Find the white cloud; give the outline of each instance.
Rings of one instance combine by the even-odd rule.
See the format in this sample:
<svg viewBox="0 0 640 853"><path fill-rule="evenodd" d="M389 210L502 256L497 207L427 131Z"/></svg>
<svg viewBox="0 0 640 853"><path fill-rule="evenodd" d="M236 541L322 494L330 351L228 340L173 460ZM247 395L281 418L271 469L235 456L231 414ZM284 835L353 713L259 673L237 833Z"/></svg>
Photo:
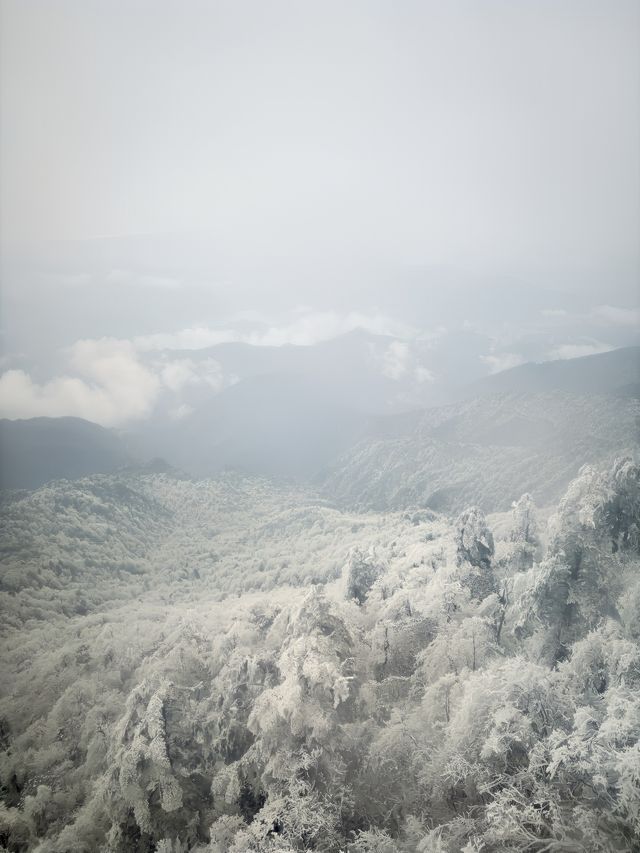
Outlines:
<svg viewBox="0 0 640 853"><path fill-rule="evenodd" d="M216 391L220 390L224 387L225 381L222 367L219 362L210 357L200 362L196 362L191 359L182 359L161 363L160 368L160 377L164 386L175 393L179 392L187 385L193 385L206 384Z"/></svg>
<svg viewBox="0 0 640 853"><path fill-rule="evenodd" d="M193 363L189 360L178 360L167 364L160 370L160 375L163 385L174 392L178 392L187 384L192 384L198 380L192 368Z"/></svg>
<svg viewBox="0 0 640 853"><path fill-rule="evenodd" d="M193 407L184 403L169 410L169 415L172 420L180 420L191 415L194 411Z"/></svg>
<svg viewBox="0 0 640 853"><path fill-rule="evenodd" d="M431 383L435 381L435 378L433 374L429 369L424 366L418 365L415 369L414 374L415 380L420 384L427 382Z"/></svg>
<svg viewBox="0 0 640 853"><path fill-rule="evenodd" d="M507 352L505 353L493 354L481 356L481 361L488 366L491 374L495 374L505 370L511 369L524 363L525 359L520 355L516 353Z"/></svg>
<svg viewBox="0 0 640 853"><path fill-rule="evenodd" d="M378 314L373 315L354 312L343 314L332 312L315 312L311 311L300 316L290 324L282 326L272 326L265 332L259 332L247 337L246 342L257 345L278 346L289 344L304 346L316 344L361 328L372 334L405 337L413 333L405 324L399 323L384 315Z"/></svg>
<svg viewBox="0 0 640 853"><path fill-rule="evenodd" d="M382 373L387 377L394 380L399 380L408 372L410 357L410 352L408 344L400 341L393 341L385 351L382 358Z"/></svg>
<svg viewBox="0 0 640 853"><path fill-rule="evenodd" d="M187 386L205 385L217 392L235 381L235 376L225 377L220 363L210 357L198 362L188 359L158 362L149 366L142 363L138 352L132 342L110 338L80 340L68 350L70 371L75 375L61 375L41 384L36 382L24 370L9 370L0 375L0 415L9 418L76 416L110 427L145 418L150 415L163 389L177 395ZM172 417L183 417L189 413L186 404L178 404L172 411Z"/></svg>
<svg viewBox="0 0 640 853"><path fill-rule="evenodd" d="M566 344L553 348L547 355L548 359L553 360L562 360L581 357L610 351L615 348L605 343L597 342L582 344Z"/></svg>
<svg viewBox="0 0 640 853"><path fill-rule="evenodd" d="M158 333L134 338L133 343L139 351L180 350L196 350L231 342L239 342L253 345L278 347L286 345L309 346L328 340L358 329L362 329L376 335L400 337L414 337L415 330L382 314L366 314L358 312L350 312L346 314L299 309L291 322L277 325L262 324L263 328L248 332L240 332L231 328L198 326L167 333Z"/></svg>
<svg viewBox="0 0 640 853"><path fill-rule="evenodd" d="M222 366L219 362L212 358L208 358L196 365L196 370L199 380L208 385L215 391L220 391L226 385L233 384L237 381L237 377L233 376L229 376L225 377Z"/></svg>
<svg viewBox="0 0 640 853"><path fill-rule="evenodd" d="M606 305L599 305L591 311L592 317L608 325L621 326L634 326L640 329L640 310Z"/></svg>
<svg viewBox="0 0 640 853"><path fill-rule="evenodd" d="M26 418L40 416L78 416L108 427L147 417L151 413L161 387L159 378L139 361L137 353L131 343L112 339L105 339L78 341L70 350L70 364L81 377L64 375L42 384L34 382L28 374L21 370L8 370L0 378L0 414L10 418Z"/></svg>

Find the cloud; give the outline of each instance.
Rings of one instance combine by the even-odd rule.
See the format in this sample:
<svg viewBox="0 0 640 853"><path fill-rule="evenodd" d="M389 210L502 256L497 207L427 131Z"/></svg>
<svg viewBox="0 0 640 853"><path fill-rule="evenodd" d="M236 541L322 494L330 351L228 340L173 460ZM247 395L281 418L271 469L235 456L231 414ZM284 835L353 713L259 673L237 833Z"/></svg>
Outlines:
<svg viewBox="0 0 640 853"><path fill-rule="evenodd" d="M577 325L588 326L593 325L594 322L601 326L618 327L635 327L640 328L640 309L602 304L596 306L585 312L571 314L563 309L545 309L541 311L542 316L549 318L562 319Z"/></svg>
<svg viewBox="0 0 640 853"><path fill-rule="evenodd" d="M594 308L591 313L592 317L607 325L640 327L640 310L606 305L601 305Z"/></svg>
<svg viewBox="0 0 640 853"><path fill-rule="evenodd" d="M414 371L414 377L416 381L420 384L427 382L431 383L435 381L435 377L429 369L421 365L417 365Z"/></svg>
<svg viewBox="0 0 640 853"><path fill-rule="evenodd" d="M566 344L553 348L547 355L548 359L553 360L562 360L587 356L610 351L616 347L600 342L596 342L583 344Z"/></svg>
<svg viewBox="0 0 640 853"><path fill-rule="evenodd" d="M230 328L198 326L167 333L157 333L134 338L133 343L140 351L181 350L197 350L225 343L237 342L258 346L278 347L286 345L309 346L331 339L358 329L362 329L372 334L405 338L415 336L416 330L383 314L323 312L304 310L295 312L297 316L289 323L277 324L261 323L262 328L244 332Z"/></svg>
<svg viewBox="0 0 640 853"><path fill-rule="evenodd" d="M283 326L272 326L265 331L247 336L246 342L264 346L280 346L288 344L303 346L313 345L359 329L364 330L374 335L403 337L412 336L413 332L409 327L381 314L366 314L358 312L351 312L344 314L333 312L317 312L311 311L300 316L291 323Z"/></svg>
<svg viewBox="0 0 640 853"><path fill-rule="evenodd" d="M70 350L70 365L80 376L62 375L42 384L36 383L24 370L9 370L0 376L0 413L5 417L13 418L76 416L109 427L148 417L156 402L161 386L160 379L140 362L134 347L129 342L105 338L98 340L79 340Z"/></svg>
<svg viewBox="0 0 640 853"><path fill-rule="evenodd" d="M526 361L520 354L509 352L481 356L481 361L487 365L491 374L495 374L515 367L522 364Z"/></svg>
<svg viewBox="0 0 640 853"><path fill-rule="evenodd" d="M177 392L181 390L185 385L193 383L195 376L191 366L193 364L188 359L181 361L175 361L168 364L163 367L160 374L163 384L172 391Z"/></svg>
<svg viewBox="0 0 640 853"><path fill-rule="evenodd" d="M400 341L393 341L385 351L382 358L382 372L384 376L394 380L399 380L408 372L410 357L410 352L408 344Z"/></svg>
<svg viewBox="0 0 640 853"><path fill-rule="evenodd" d="M180 405L169 410L169 415L172 420L181 420L191 415L194 411L193 407L188 404L184 403Z"/></svg>
<svg viewBox="0 0 640 853"><path fill-rule="evenodd" d="M216 392L237 380L234 376L225 377L221 364L210 357L198 362L189 359L165 360L148 365L142 363L139 352L131 341L110 338L78 340L67 352L69 371L75 375L61 375L41 384L36 382L23 370L7 370L0 377L0 415L9 418L76 416L110 427L149 417L163 390L177 396L186 386L206 386ZM189 413L187 404L179 403L171 411L171 417L183 417Z"/></svg>
<svg viewBox="0 0 640 853"><path fill-rule="evenodd" d="M182 359L161 363L160 370L160 377L164 386L174 393L179 393L186 385L195 385L206 384L215 391L221 390L225 384L225 379L222 367L219 362L210 357L200 362L196 362L190 359Z"/></svg>

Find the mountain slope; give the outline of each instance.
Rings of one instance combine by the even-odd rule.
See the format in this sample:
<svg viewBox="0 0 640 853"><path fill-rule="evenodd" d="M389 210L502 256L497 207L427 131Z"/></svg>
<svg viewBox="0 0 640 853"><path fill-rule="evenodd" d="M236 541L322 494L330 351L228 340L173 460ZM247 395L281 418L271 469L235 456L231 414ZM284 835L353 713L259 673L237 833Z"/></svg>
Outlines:
<svg viewBox="0 0 640 853"><path fill-rule="evenodd" d="M472 397L505 392L519 392L540 393L559 391L577 394L610 394L624 396L640 396L640 347L626 347L607 352L570 359L557 360L540 363L527 363L478 380L462 389L461 396Z"/></svg>
<svg viewBox="0 0 640 853"><path fill-rule="evenodd" d="M640 402L631 398L578 395L557 391L543 394L503 393L427 410L405 434L373 435L361 441L331 467L322 480L323 492L344 505L375 510L422 506L453 513L474 502L487 511L504 510L524 492L530 492L540 506L556 499L583 464L607 463L618 454L637 451Z"/></svg>
<svg viewBox="0 0 640 853"><path fill-rule="evenodd" d="M640 698L639 469L627 459L608 472L585 471L571 486L540 539L534 506L521 501L499 536L475 508L454 523L432 512L371 514L342 513L309 493L278 490L261 481L229 476L206 482L132 473L50 484L32 493L7 493L3 509L16 539L3 556L0 632L0 843L5 851L148 853L301 853L342 850L351 853L484 850L622 851L638 849L638 767ZM134 566L118 565L128 550Z"/></svg>
<svg viewBox="0 0 640 853"><path fill-rule="evenodd" d="M313 385L306 377L289 374L275 374L248 378L216 395L185 419L169 425L149 426L143 434L143 446L197 477L209 476L228 469L259 475L297 477L307 477L316 473L364 434L368 417L342 401L340 397L324 385Z"/></svg>
<svg viewBox="0 0 640 853"><path fill-rule="evenodd" d="M386 549L398 533L409 525L411 539L419 536L404 514L360 516L334 507L313 492L273 484L269 480L226 473L210 480L194 481L175 475L125 471L110 475L95 475L77 480L51 482L31 492L5 492L0 500L0 606L5 617L0 632L17 629L26 624L72 618L144 596L156 604L208 598L214 600L250 591L330 581L338 575L352 547ZM420 515L422 522L434 517L433 512Z"/></svg>
<svg viewBox="0 0 640 853"><path fill-rule="evenodd" d="M89 474L110 472L130 463L132 458L123 440L114 432L82 419L71 417L54 418L40 417L23 420L0 420L0 487L33 489L50 480L63 478L74 479Z"/></svg>

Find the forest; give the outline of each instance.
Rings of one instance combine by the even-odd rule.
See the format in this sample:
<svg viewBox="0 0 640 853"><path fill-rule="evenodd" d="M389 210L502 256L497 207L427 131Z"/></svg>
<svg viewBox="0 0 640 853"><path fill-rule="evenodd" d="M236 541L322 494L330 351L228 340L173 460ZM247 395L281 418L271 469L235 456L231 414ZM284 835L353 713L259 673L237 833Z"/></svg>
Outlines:
<svg viewBox="0 0 640 853"><path fill-rule="evenodd" d="M640 842L640 465L623 456L609 467L583 467L555 506L536 508L530 495L517 496L509 510L486 515L475 505L450 518L425 507L378 512L341 509L312 491L232 473L200 482L174 472L130 471L50 483L34 491L4 492L2 510L2 697L0 701L0 849L9 853L227 853L315 851L322 853L477 853L636 850Z"/></svg>

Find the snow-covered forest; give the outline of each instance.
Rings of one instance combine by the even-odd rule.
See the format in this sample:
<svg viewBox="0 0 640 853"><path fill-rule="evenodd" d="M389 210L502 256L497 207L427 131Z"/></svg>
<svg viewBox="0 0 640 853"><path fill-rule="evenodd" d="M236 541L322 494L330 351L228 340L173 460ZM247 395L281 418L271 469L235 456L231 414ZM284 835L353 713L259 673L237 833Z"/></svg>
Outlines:
<svg viewBox="0 0 640 853"><path fill-rule="evenodd" d="M629 851L640 842L640 466L622 457L608 470L584 467L555 507L541 511L525 493L508 512L487 516L473 506L451 519L429 510L350 514L311 494L234 474L199 482L169 474L127 473L52 483L33 492L6 493L3 506L1 765L0 845L10 853L176 852L323 851L327 853L458 853L462 851Z"/></svg>

